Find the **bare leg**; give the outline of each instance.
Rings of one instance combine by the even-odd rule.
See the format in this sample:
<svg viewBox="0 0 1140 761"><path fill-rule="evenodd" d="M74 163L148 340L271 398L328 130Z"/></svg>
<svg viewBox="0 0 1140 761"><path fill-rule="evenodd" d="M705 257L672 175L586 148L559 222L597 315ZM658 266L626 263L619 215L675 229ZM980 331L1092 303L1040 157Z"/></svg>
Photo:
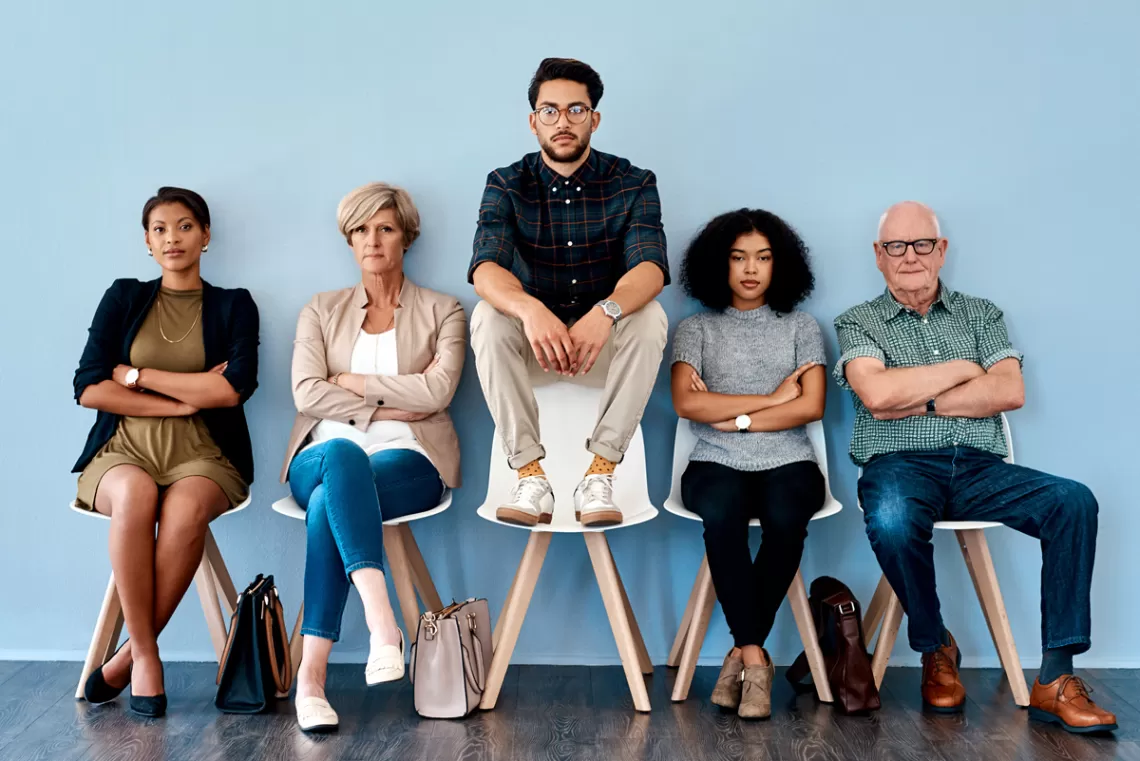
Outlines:
<svg viewBox="0 0 1140 761"><path fill-rule="evenodd" d="M360 595L365 613L367 625L371 634L379 644L398 645L400 635L388 594L384 573L378 569L366 567L354 571L350 576Z"/></svg>
<svg viewBox="0 0 1140 761"><path fill-rule="evenodd" d="M327 665L333 644L332 640L314 636L304 635L302 643L302 658L296 681L296 692L295 699L310 697L325 698L325 686L327 675Z"/></svg>
<svg viewBox="0 0 1140 761"><path fill-rule="evenodd" d="M109 554L128 634L136 653L158 663L157 634L154 623L155 571L155 526L158 508L158 489L151 477L142 469L133 465L119 465L107 471L99 483L94 506L97 511L111 517L109 537ZM104 669L104 679L113 686L125 685L129 680L127 659L113 659ZM138 694L156 694L161 691L161 681L156 692Z"/></svg>
<svg viewBox="0 0 1140 761"><path fill-rule="evenodd" d="M169 487L162 500L154 560L154 629L156 638L169 621L188 588L202 557L205 533L210 522L231 507L228 498L216 483L206 477L194 476L179 480ZM157 661L146 667L141 663L135 669L133 678L135 695L150 695L162 693L162 673ZM133 638L107 666L127 670L137 657Z"/></svg>

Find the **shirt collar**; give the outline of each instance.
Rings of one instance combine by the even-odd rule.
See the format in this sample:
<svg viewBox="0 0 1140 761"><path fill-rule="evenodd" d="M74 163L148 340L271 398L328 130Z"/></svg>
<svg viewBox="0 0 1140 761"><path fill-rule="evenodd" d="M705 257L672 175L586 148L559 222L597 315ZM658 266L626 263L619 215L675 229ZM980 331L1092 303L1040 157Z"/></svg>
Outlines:
<svg viewBox="0 0 1140 761"><path fill-rule="evenodd" d="M880 313L884 321L890 321L903 312L911 311L910 309L902 305L893 295L887 287L880 299ZM947 311L952 313L955 293L940 280L938 294L932 304L931 308L941 305Z"/></svg>
<svg viewBox="0 0 1140 761"><path fill-rule="evenodd" d="M598 152L591 147L586 160L571 176L565 177L552 170L543 159L541 151L536 155L538 166L537 177L548 192L554 187L565 188L568 184L577 188L595 178L598 172L599 161Z"/></svg>

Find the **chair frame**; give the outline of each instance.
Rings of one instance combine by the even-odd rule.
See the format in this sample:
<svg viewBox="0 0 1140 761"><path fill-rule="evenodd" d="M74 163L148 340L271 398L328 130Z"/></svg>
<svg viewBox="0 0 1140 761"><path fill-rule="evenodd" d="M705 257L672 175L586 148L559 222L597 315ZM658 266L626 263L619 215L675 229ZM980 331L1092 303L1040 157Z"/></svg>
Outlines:
<svg viewBox="0 0 1140 761"><path fill-rule="evenodd" d="M227 622L236 609L237 593L232 580L211 530L207 527L203 554L194 578L216 658L221 661L227 637ZM125 619L112 570L88 649L75 695L76 699L83 699L85 682L93 672L107 662L117 649ZM71 509L83 514L109 520L109 516L82 509L72 502ZM221 516L233 515L251 504L248 497L244 502Z"/></svg>
<svg viewBox="0 0 1140 761"><path fill-rule="evenodd" d="M684 702L687 698L714 607L717 600L706 553L703 558L666 663L667 667L678 669L671 698L672 702ZM827 677L826 665L819 643L802 573L798 570L787 592L787 596L808 661L817 696L821 702L830 703L834 700ZM686 440L692 437L688 430L689 421L681 419L678 424L674 456L674 470L687 462L691 447ZM664 508L680 517L699 521L699 517L682 507L679 489L679 473L674 472L674 490ZM818 420L808 426L826 482L827 476L826 454L822 425ZM823 519L837 513L843 508L833 497L827 484L825 505L812 520ZM681 451L677 444L682 444L686 451ZM759 525L757 520L750 525Z"/></svg>
<svg viewBox="0 0 1140 761"><path fill-rule="evenodd" d="M1017 706L1025 708L1029 706L1030 694L1016 647L1005 605L984 531L1003 524L983 521L939 521L933 527L939 530L953 530L971 578L989 630ZM872 669L877 687L881 684L900 629L904 613L900 602L884 573L865 612L863 625L868 647L877 631L878 636L872 658ZM1004 412L1001 416L1008 453L1005 462L1014 463L1014 454L1011 430Z"/></svg>

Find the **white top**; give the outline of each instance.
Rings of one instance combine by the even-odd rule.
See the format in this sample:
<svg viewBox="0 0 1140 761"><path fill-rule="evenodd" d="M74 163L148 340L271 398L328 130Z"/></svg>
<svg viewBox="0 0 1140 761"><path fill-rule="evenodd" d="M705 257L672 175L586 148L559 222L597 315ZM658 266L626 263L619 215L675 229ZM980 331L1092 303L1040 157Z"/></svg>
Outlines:
<svg viewBox="0 0 1140 761"><path fill-rule="evenodd" d="M353 426L338 421L325 419L320 421L312 430L311 441L305 448L333 439L347 439L359 445L368 455L388 449L410 449L428 456L415 437L410 425L406 422L391 420L373 420L363 433ZM393 329L383 333L371 334L361 330L354 344L350 364L350 372L354 374L398 376L396 333Z"/></svg>

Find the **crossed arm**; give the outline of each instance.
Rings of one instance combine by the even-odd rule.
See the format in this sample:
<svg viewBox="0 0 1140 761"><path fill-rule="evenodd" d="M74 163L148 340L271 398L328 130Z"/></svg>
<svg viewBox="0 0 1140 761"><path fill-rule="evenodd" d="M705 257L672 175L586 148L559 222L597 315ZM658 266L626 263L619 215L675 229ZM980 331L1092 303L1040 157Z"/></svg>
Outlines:
<svg viewBox="0 0 1140 761"><path fill-rule="evenodd" d="M672 368L672 392L675 410L679 417L712 425L720 430L736 432L735 417L747 414L752 420L749 431L754 432L785 430L798 427L822 418L824 410L826 393L826 376L823 366L810 363L796 370L770 395L738 395L713 393L708 391L696 370L686 362L675 362Z"/></svg>
<svg viewBox="0 0 1140 761"><path fill-rule="evenodd" d="M926 414L926 401L934 399L936 415L948 417L984 418L1020 408L1024 403L1024 384L1019 361L1015 358L1001 359L987 370L968 360L957 360L933 365L904 368L886 368L882 361L873 357L857 357L848 363L845 370L847 381L875 419L890 420Z"/></svg>

